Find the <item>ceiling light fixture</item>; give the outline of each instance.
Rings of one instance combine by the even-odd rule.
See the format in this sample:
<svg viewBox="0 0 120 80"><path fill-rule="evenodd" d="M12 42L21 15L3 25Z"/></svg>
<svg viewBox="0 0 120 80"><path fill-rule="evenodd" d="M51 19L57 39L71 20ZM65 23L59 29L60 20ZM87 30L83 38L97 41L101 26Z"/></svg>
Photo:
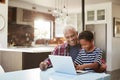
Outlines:
<svg viewBox="0 0 120 80"><path fill-rule="evenodd" d="M55 21L55 22L60 23L65 23L68 17L68 0L55 0L55 7L52 11L52 16L54 16L56 20Z"/></svg>
<svg viewBox="0 0 120 80"><path fill-rule="evenodd" d="M66 4L67 4L66 0L55 0L55 4L54 2L55 6L54 10L52 10L52 15L56 18L60 17L65 16L68 14L68 9L67 11Z"/></svg>

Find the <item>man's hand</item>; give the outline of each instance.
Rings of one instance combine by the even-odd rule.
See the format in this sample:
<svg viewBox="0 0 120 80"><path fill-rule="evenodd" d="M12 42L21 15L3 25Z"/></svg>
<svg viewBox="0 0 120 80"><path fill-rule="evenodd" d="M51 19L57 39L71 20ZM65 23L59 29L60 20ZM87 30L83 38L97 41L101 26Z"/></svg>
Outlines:
<svg viewBox="0 0 120 80"><path fill-rule="evenodd" d="M47 62L41 62L39 66L42 71L46 70L48 67L48 66Z"/></svg>

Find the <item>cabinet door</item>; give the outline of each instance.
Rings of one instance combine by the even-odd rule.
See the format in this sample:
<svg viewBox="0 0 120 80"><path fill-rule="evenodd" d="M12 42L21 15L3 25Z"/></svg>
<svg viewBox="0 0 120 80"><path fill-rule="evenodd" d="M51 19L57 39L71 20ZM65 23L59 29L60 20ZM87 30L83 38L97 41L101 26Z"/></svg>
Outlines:
<svg viewBox="0 0 120 80"><path fill-rule="evenodd" d="M52 52L50 52L36 53L27 53L23 52L22 57L22 69L25 70L25 69L38 68L39 67L39 63L42 61L44 61L47 57L48 59L48 55Z"/></svg>
<svg viewBox="0 0 120 80"><path fill-rule="evenodd" d="M87 11L87 21L94 21L95 19L95 11L93 10L91 11Z"/></svg>
<svg viewBox="0 0 120 80"><path fill-rule="evenodd" d="M97 20L105 20L105 9L100 9L102 10L97 10Z"/></svg>
<svg viewBox="0 0 120 80"><path fill-rule="evenodd" d="M10 7L8 9L8 23L12 24L10 23L16 23L16 10L18 9Z"/></svg>

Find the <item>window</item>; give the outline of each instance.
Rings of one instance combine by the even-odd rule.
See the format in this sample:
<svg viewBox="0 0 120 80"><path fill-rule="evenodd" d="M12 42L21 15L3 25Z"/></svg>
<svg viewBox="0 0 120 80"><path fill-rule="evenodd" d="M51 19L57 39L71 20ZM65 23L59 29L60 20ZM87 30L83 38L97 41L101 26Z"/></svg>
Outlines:
<svg viewBox="0 0 120 80"><path fill-rule="evenodd" d="M52 37L52 32L53 32L52 28L53 30L52 21L43 20L39 19L38 19L34 21L34 25L35 29L34 34L36 35L34 35L36 40L39 39L51 39Z"/></svg>

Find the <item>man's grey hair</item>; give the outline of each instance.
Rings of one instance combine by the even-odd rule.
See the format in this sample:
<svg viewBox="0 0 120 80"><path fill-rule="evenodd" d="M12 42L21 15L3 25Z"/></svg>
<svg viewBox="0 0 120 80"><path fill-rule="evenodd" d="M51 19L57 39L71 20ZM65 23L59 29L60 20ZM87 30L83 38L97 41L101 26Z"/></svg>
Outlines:
<svg viewBox="0 0 120 80"><path fill-rule="evenodd" d="M66 31L71 30L77 32L77 30L75 29L76 28L71 25L67 25L67 27L66 25L63 31L64 35Z"/></svg>

